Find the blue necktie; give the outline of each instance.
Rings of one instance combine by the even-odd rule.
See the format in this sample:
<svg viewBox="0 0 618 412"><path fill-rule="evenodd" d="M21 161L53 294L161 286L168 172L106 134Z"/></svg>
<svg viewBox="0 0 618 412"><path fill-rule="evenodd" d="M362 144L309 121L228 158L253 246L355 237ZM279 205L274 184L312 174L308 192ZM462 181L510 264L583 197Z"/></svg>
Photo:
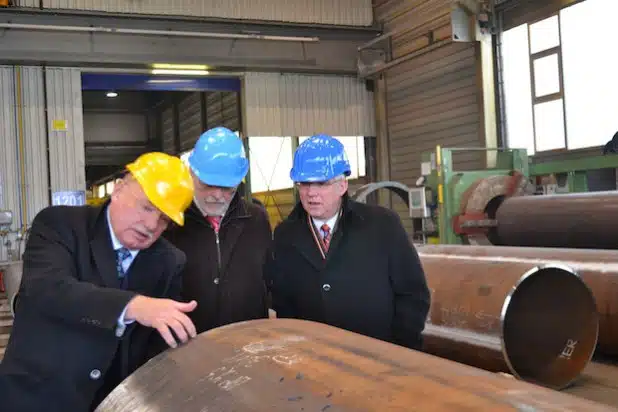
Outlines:
<svg viewBox="0 0 618 412"><path fill-rule="evenodd" d="M126 247L121 247L120 249L116 250L117 260L117 272L119 280L124 278L126 273L123 267L123 263L129 258L131 257L131 255L129 251Z"/></svg>

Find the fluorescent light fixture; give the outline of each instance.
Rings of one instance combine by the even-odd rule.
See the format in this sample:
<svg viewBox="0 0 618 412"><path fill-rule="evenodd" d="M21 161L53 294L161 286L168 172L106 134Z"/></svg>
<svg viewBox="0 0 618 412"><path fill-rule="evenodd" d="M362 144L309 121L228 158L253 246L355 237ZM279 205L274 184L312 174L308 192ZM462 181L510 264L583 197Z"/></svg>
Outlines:
<svg viewBox="0 0 618 412"><path fill-rule="evenodd" d="M168 84L187 83L191 83L194 81L191 79L151 79L147 81L147 83L154 84Z"/></svg>
<svg viewBox="0 0 618 412"><path fill-rule="evenodd" d="M114 92L110 92L112 91L108 92L107 92L106 96L109 98L114 98L118 96L118 93Z"/></svg>
<svg viewBox="0 0 618 412"><path fill-rule="evenodd" d="M152 65L152 69L175 70L208 70L209 66L205 65L191 64L174 64L160 63L156 63Z"/></svg>
<svg viewBox="0 0 618 412"><path fill-rule="evenodd" d="M201 76L208 75L210 71L204 70L186 70L166 69L153 69L150 74L157 75L194 75Z"/></svg>

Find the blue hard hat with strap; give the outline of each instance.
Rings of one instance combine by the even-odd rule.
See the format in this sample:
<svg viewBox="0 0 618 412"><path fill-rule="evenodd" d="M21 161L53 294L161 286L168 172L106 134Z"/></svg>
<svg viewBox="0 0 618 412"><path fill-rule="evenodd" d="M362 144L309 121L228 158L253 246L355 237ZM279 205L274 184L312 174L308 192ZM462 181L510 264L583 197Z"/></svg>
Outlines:
<svg viewBox="0 0 618 412"><path fill-rule="evenodd" d="M198 179L202 182L210 186L229 187L237 187L246 175L249 169L249 161L246 156L245 149L242 140L232 131L224 127L215 127L203 133L198 140L188 159L189 166Z"/></svg>
<svg viewBox="0 0 618 412"><path fill-rule="evenodd" d="M290 178L295 182L325 182L335 177L342 175L349 176L351 173L351 168L342 143L334 137L323 134L319 134L310 137L301 144L296 150L294 155L293 166L290 172Z"/></svg>

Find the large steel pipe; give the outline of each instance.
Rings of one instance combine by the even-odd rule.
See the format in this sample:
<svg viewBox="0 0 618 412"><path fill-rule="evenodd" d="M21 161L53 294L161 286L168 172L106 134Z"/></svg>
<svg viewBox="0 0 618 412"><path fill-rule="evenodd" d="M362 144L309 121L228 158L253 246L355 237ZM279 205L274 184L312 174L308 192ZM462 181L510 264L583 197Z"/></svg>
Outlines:
<svg viewBox="0 0 618 412"><path fill-rule="evenodd" d="M612 228L618 214L618 191L598 192L533 196L518 196L507 198L501 203L496 212L497 226L494 230L497 238L496 244L514 246L601 249L618 249L618 238Z"/></svg>
<svg viewBox="0 0 618 412"><path fill-rule="evenodd" d="M472 258L480 264L484 263L490 265L498 261L509 263L533 265L541 265L556 263L566 266L577 272L593 293L599 315L598 351L610 355L618 355L618 251L606 250L594 250L495 246L464 246L436 245L434 246L424 246L420 249L426 254L434 254L449 255L455 260L457 256ZM570 302L563 302L563 307L573 304ZM562 292L556 289L552 294Z"/></svg>
<svg viewBox="0 0 618 412"><path fill-rule="evenodd" d="M523 382L325 325L306 321L287 319L264 319L234 324L205 332L184 346L164 352L137 370L109 395L95 411L101 412L220 411L248 412L277 411L338 412L344 411L524 411L607 411L616 409Z"/></svg>
<svg viewBox="0 0 618 412"><path fill-rule="evenodd" d="M598 316L593 295L581 278L571 269L563 265L503 259L478 259L472 246L421 246L418 250L432 295L432 302L424 336L425 352L488 370L508 372L521 379L556 389L564 388L576 379L591 359L598 338Z"/></svg>

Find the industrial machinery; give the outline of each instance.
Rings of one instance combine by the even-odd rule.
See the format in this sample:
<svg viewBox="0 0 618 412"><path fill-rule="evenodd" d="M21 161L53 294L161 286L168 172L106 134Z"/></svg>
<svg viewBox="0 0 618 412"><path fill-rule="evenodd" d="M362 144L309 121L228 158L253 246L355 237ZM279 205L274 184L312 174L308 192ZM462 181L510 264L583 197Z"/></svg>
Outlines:
<svg viewBox="0 0 618 412"><path fill-rule="evenodd" d="M149 361L115 388L97 408L96 412L151 411L270 411L418 411L452 412L461 411L605 411L613 408L521 381L419 352L323 324L295 319L260 319L232 324L205 332L185 345L166 351Z"/></svg>
<svg viewBox="0 0 618 412"><path fill-rule="evenodd" d="M575 161L532 164L524 149L506 149L442 148L438 146L435 151L423 155L420 178L410 192L424 198L427 212L420 216L410 213L415 222L415 231L428 238L428 243L526 246L618 249L618 240L611 231L607 231L607 222L614 220L618 210L618 192L587 192L586 172L590 170L618 167L618 156L601 156ZM486 157L493 163L493 167L483 170L462 171L454 168L454 156L473 158Z"/></svg>

